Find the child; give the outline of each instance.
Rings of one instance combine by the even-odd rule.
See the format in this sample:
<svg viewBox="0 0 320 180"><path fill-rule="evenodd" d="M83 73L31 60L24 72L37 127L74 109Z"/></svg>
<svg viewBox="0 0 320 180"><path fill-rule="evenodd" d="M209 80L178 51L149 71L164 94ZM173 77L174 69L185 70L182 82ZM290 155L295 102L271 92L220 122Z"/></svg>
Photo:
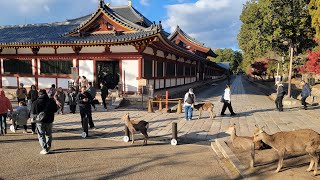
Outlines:
<svg viewBox="0 0 320 180"><path fill-rule="evenodd" d="M14 133L15 131L19 125L23 125L24 128L23 133L27 133L27 121L29 118L29 111L25 102L24 101L20 101L22 102L19 102L19 106L17 107L16 111L14 111L11 118L12 120L12 124L14 127Z"/></svg>
<svg viewBox="0 0 320 180"><path fill-rule="evenodd" d="M77 94L75 88L71 87L70 87L68 95L69 97L69 103L68 101L70 108L70 113L71 113L75 114L77 102L76 103Z"/></svg>

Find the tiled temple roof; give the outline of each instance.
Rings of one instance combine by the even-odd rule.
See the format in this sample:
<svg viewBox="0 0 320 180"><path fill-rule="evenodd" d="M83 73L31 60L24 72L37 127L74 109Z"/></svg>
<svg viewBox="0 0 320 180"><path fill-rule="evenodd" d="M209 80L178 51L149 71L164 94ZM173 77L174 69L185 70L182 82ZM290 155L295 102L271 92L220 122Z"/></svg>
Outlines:
<svg viewBox="0 0 320 180"><path fill-rule="evenodd" d="M143 27L150 27L152 24L152 22L144 16L134 8L131 6L121 6L117 7L110 7L115 13L132 22L136 24L142 23L146 26Z"/></svg>

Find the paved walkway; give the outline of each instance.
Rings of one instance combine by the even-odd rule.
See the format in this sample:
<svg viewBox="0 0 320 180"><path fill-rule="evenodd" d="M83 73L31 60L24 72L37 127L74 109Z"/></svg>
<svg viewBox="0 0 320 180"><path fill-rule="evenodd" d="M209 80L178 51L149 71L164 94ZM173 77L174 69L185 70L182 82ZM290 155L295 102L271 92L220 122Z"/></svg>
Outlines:
<svg viewBox="0 0 320 180"><path fill-rule="evenodd" d="M132 119L145 120L150 123L149 135L151 140L156 141L171 140L172 122L178 122L178 134L180 141L190 143L204 141L208 141L227 136L223 133L231 123L237 123L237 135L252 136L255 124L261 126L265 126L267 133L274 133L280 131L285 131L303 128L311 128L320 132L319 112L318 108L307 110L285 108L284 112L275 111L275 105L268 97L256 90L256 88L240 76L236 76L232 83L232 104L237 116L231 117L228 115L224 117L219 116L223 104L219 102L226 82L222 82L216 86L213 86L205 90L200 94L196 94L198 101L210 101L214 103L215 107L214 111L218 116L213 120L209 120L209 115L205 112L200 120L197 119L198 115L197 111L194 112L194 120L190 121L184 121L183 114L167 113L149 113L145 110L123 108L117 110L105 111L101 109L93 113L93 118L97 129L90 133L103 138L121 140L124 134L124 122L120 119L125 113L129 113ZM66 114L64 115L57 115L54 125L54 131L75 133L80 135L81 131L80 118L80 114Z"/></svg>

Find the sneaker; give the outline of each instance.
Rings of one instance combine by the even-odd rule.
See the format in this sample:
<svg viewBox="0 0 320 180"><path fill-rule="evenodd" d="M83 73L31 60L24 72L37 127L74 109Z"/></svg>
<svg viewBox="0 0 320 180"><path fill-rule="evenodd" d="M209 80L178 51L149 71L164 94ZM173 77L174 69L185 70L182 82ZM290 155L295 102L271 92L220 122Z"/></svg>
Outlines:
<svg viewBox="0 0 320 180"><path fill-rule="evenodd" d="M27 134L28 132L25 130L23 130L23 134Z"/></svg>
<svg viewBox="0 0 320 180"><path fill-rule="evenodd" d="M219 115L224 116L227 114L222 114L222 113Z"/></svg>
<svg viewBox="0 0 320 180"><path fill-rule="evenodd" d="M232 114L230 115L232 116L236 116L236 114L234 113Z"/></svg>
<svg viewBox="0 0 320 180"><path fill-rule="evenodd" d="M48 154L48 151L44 150L43 150L39 152L41 153L40 154L44 155Z"/></svg>
<svg viewBox="0 0 320 180"><path fill-rule="evenodd" d="M36 134L36 132L32 131L31 135L32 134Z"/></svg>
<svg viewBox="0 0 320 180"><path fill-rule="evenodd" d="M185 118L184 120L187 121L189 120Z"/></svg>

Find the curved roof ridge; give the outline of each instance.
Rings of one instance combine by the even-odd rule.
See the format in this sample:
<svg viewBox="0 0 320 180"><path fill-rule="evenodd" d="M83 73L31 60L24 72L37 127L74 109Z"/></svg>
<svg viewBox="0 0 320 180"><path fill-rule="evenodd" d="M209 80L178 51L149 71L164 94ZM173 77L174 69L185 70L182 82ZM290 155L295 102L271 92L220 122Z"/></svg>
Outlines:
<svg viewBox="0 0 320 180"><path fill-rule="evenodd" d="M173 39L176 34L177 33L178 33L184 36L185 38L198 45L205 48L207 48L209 48L204 46L204 43L201 42L192 37L186 33L185 33L178 25L173 33L171 33L171 35L167 38L171 40Z"/></svg>

